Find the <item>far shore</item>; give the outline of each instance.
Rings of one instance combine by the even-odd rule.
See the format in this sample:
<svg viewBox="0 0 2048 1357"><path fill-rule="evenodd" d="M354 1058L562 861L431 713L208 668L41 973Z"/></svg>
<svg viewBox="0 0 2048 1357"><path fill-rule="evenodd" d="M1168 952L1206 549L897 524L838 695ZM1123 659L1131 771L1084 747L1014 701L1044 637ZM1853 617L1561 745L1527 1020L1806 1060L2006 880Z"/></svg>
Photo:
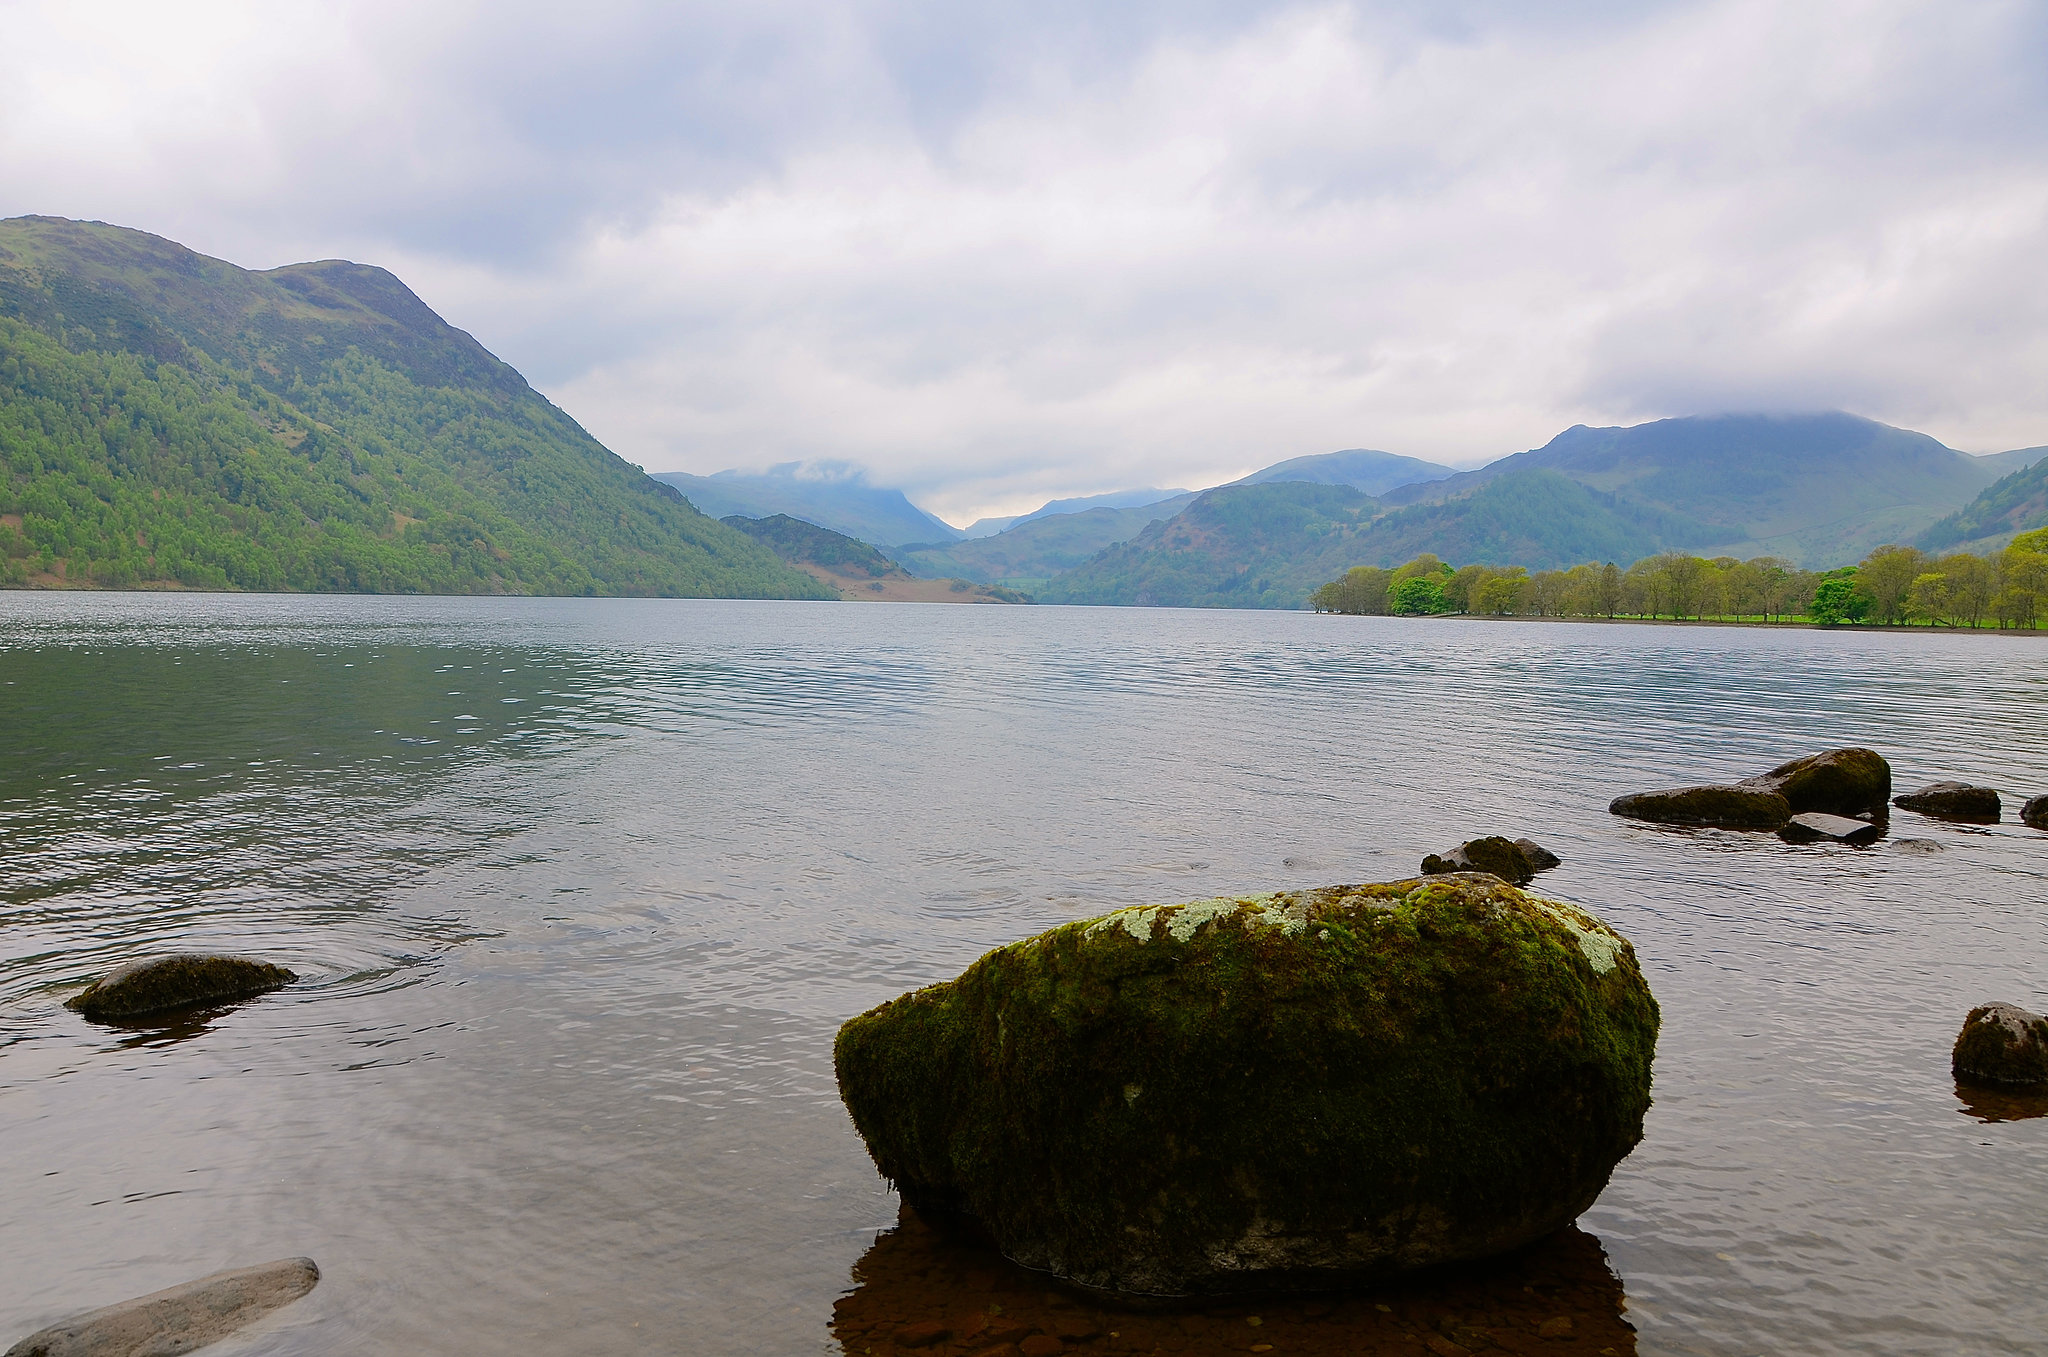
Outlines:
<svg viewBox="0 0 2048 1357"><path fill-rule="evenodd" d="M2048 628L1957 627L1934 624L1889 624L1855 623L1822 624L1810 621L1772 621L1713 618L1690 619L1629 616L1605 617L1511 615L1462 613L1442 614L1371 614L1375 616L1406 616L1411 620L1565 623L1791 629L1868 633L1920 632L1958 635L1973 634L2015 636L2048 636ZM1360 614L1326 613L1331 617L1355 616Z"/></svg>

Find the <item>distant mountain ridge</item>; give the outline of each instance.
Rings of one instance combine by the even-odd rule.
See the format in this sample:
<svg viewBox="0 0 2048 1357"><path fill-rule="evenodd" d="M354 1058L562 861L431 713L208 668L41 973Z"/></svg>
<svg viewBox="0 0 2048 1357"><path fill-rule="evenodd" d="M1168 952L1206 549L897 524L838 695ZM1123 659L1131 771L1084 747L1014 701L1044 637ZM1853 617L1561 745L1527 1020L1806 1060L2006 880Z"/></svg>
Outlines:
<svg viewBox="0 0 2048 1357"><path fill-rule="evenodd" d="M2048 525L2048 447L2035 447L1997 455L1983 460L2020 468L1989 486L1960 510L1934 524L1916 540L1916 544L1928 550L1963 550L1979 552L2003 547L2015 535Z"/></svg>
<svg viewBox="0 0 2048 1357"><path fill-rule="evenodd" d="M912 504L900 489L871 486L857 469L831 464L812 466L794 462L778 465L765 472L722 471L706 477L682 472L654 473L654 479L677 489L704 513L720 518L735 514L758 519L783 513L879 546L892 547L908 542L954 541L963 536L959 530Z"/></svg>
<svg viewBox="0 0 2048 1357"><path fill-rule="evenodd" d="M826 597L824 589L748 538L710 519L609 451L469 335L447 324L387 270L333 259L253 273L142 231L49 216L0 220L0 566L8 583L48 587L90 585L384 592L618 594Z"/></svg>
<svg viewBox="0 0 2048 1357"><path fill-rule="evenodd" d="M1243 485L1290 481L1348 485L1375 497L1403 486L1440 480L1458 474L1455 468L1406 456L1370 449L1353 449L1291 458L1255 472L1230 484Z"/></svg>

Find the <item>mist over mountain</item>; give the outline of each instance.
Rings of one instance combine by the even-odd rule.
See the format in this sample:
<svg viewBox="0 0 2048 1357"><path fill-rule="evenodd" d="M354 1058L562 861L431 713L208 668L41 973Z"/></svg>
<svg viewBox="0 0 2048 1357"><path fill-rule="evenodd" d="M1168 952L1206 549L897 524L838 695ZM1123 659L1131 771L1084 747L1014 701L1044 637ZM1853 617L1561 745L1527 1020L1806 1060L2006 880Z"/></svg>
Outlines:
<svg viewBox="0 0 2048 1357"><path fill-rule="evenodd" d="M386 270L335 259L253 273L144 232L47 216L0 221L0 555L8 583L388 592L615 594L824 597L823 588L744 535L708 518L605 448L467 334L450 326Z"/></svg>
<svg viewBox="0 0 2048 1357"><path fill-rule="evenodd" d="M1292 458L1254 472L1232 484L1244 485L1288 481L1349 485L1371 495L1379 495L1402 486L1440 480L1458 474L1455 468L1416 458L1369 449L1354 449Z"/></svg>
<svg viewBox="0 0 2048 1357"><path fill-rule="evenodd" d="M737 515L756 519L785 514L872 544L891 547L904 543L948 542L962 538L960 530L913 505L900 489L872 486L860 470L842 463L785 463L763 472L722 471L706 477L682 472L657 472L653 478L679 490L702 512L720 518Z"/></svg>

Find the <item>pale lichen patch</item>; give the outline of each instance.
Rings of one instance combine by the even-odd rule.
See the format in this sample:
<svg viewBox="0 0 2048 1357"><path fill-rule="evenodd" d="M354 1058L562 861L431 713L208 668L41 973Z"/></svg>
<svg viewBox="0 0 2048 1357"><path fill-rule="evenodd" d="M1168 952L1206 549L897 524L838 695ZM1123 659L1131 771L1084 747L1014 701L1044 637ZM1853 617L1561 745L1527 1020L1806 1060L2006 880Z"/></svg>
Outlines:
<svg viewBox="0 0 2048 1357"><path fill-rule="evenodd" d="M1162 911L1162 906L1142 906L1118 910L1085 926L1083 937L1091 938L1104 931L1120 927L1136 941L1145 942L1151 940L1154 922Z"/></svg>
<svg viewBox="0 0 2048 1357"><path fill-rule="evenodd" d="M1570 905L1529 895L1529 902L1572 934L1580 950L1597 974L1609 974L1615 969L1621 950L1626 944L1622 939L1590 915Z"/></svg>

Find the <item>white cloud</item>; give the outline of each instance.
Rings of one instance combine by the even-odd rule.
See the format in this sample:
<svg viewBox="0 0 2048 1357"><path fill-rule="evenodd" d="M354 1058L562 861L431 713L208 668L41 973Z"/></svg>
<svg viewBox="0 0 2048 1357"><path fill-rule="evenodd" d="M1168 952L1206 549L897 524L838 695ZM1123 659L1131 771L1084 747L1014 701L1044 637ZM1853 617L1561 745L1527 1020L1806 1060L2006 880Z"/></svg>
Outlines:
<svg viewBox="0 0 2048 1357"><path fill-rule="evenodd" d="M303 9L256 24L88 21L39 10L34 78L0 97L0 206L120 219L254 265L340 253L387 264L633 461L699 471L808 458L854 459L956 520L1127 484L1206 484L1285 456L1361 444L1450 461L1486 458L1541 442L1565 425L1744 407L1847 407L1980 449L2048 441L2048 280L2048 43L2038 5L1723 1L1649 8L1281 6L1200 16L1039 6L980 13L894 5L675 10L616 4L562 19L543 11L355 7L338 27Z"/></svg>

